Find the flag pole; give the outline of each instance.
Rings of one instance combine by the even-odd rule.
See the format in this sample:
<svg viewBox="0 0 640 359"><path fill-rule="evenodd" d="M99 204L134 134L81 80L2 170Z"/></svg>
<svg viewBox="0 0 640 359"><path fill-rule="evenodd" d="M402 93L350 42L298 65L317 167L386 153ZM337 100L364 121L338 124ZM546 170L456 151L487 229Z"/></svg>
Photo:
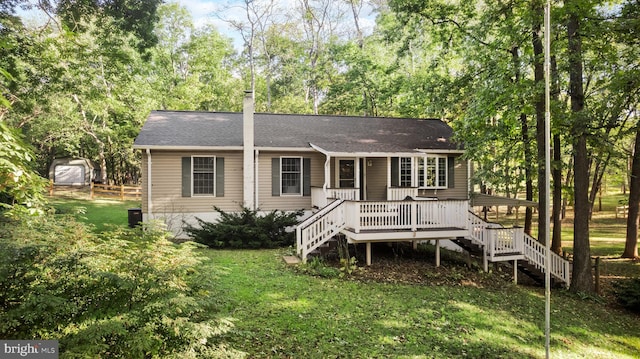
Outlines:
<svg viewBox="0 0 640 359"><path fill-rule="evenodd" d="M550 17L551 5L550 0L546 0L544 16L544 49L545 95L545 185L546 193L544 206L548 210L544 212L549 214L550 204L550 194L551 160L550 137L551 133L550 128L551 121L550 106L550 25ZM551 277L550 273L551 257L551 251L550 222L548 214L544 219L540 218L539 220L544 220L544 226L546 242L545 245L545 348L546 358L550 359L550 323L551 301Z"/></svg>

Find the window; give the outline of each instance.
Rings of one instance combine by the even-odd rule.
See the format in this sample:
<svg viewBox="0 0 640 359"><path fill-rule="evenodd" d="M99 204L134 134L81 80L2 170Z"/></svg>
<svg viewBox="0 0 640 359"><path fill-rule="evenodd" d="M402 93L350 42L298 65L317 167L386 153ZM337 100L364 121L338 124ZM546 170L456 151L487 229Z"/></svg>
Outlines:
<svg viewBox="0 0 640 359"><path fill-rule="evenodd" d="M426 156L418 160L418 186L421 188L435 189L440 188L447 188L447 174L448 170L447 157L443 156Z"/></svg>
<svg viewBox="0 0 640 359"><path fill-rule="evenodd" d="M192 182L193 180L192 189L194 195L215 195L215 157L193 157L192 159Z"/></svg>
<svg viewBox="0 0 640 359"><path fill-rule="evenodd" d="M400 177L399 186L402 187L412 187L412 157L400 157L400 169L399 173Z"/></svg>
<svg viewBox="0 0 640 359"><path fill-rule="evenodd" d="M203 196L207 196L224 197L224 172L224 157L208 156L190 156L181 158L182 176L181 187L182 197Z"/></svg>
<svg viewBox="0 0 640 359"><path fill-rule="evenodd" d="M294 195L302 195L302 158L291 158L283 157L281 160L281 194Z"/></svg>

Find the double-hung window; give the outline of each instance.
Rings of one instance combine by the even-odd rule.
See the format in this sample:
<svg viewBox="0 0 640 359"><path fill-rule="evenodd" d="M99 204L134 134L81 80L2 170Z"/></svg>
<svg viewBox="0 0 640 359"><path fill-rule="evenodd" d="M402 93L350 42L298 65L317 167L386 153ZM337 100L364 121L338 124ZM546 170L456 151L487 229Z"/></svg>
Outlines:
<svg viewBox="0 0 640 359"><path fill-rule="evenodd" d="M182 197L188 197L207 196L224 197L224 157L212 156L190 156L181 158L182 176Z"/></svg>
<svg viewBox="0 0 640 359"><path fill-rule="evenodd" d="M302 158L298 157L281 157L281 194L286 195L302 195Z"/></svg>
<svg viewBox="0 0 640 359"><path fill-rule="evenodd" d="M198 157L194 156L192 159L192 187L193 195L215 195L215 157Z"/></svg>
<svg viewBox="0 0 640 359"><path fill-rule="evenodd" d="M272 196L276 197L283 196L311 196L311 159L299 157L284 157L272 157Z"/></svg>

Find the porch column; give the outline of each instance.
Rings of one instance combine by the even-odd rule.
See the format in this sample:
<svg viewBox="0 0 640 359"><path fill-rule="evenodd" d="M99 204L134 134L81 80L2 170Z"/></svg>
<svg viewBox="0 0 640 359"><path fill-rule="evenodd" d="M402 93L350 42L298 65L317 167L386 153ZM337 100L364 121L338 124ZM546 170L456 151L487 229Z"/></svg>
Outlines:
<svg viewBox="0 0 640 359"><path fill-rule="evenodd" d="M371 266L372 262L371 253L371 242L367 242L366 245L366 264L367 266Z"/></svg>
<svg viewBox="0 0 640 359"><path fill-rule="evenodd" d="M325 201L328 196L327 190L330 186L330 159L331 159L330 155L326 155L326 160L324 166L324 181L323 188L325 195Z"/></svg>
<svg viewBox="0 0 640 359"><path fill-rule="evenodd" d="M387 188L391 187L391 157L387 157L387 181L386 186Z"/></svg>
<svg viewBox="0 0 640 359"><path fill-rule="evenodd" d="M518 283L517 279L518 275L517 274L518 269L517 264L518 260L516 258L513 263L514 269L514 284L518 285L516 284Z"/></svg>
<svg viewBox="0 0 640 359"><path fill-rule="evenodd" d="M440 265L440 245L439 240L434 241L436 242L435 255L436 253L436 267L439 267Z"/></svg>

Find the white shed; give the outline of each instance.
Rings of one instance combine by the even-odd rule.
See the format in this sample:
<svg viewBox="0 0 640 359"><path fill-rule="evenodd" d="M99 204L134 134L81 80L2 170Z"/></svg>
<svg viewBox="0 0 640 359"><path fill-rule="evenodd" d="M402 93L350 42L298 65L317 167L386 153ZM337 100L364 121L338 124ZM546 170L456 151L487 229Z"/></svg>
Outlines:
<svg viewBox="0 0 640 359"><path fill-rule="evenodd" d="M55 159L50 166L49 171L49 178L54 181L54 185L59 185L82 186L89 185L94 178L94 167L88 159L82 158L63 158L59 159Z"/></svg>

